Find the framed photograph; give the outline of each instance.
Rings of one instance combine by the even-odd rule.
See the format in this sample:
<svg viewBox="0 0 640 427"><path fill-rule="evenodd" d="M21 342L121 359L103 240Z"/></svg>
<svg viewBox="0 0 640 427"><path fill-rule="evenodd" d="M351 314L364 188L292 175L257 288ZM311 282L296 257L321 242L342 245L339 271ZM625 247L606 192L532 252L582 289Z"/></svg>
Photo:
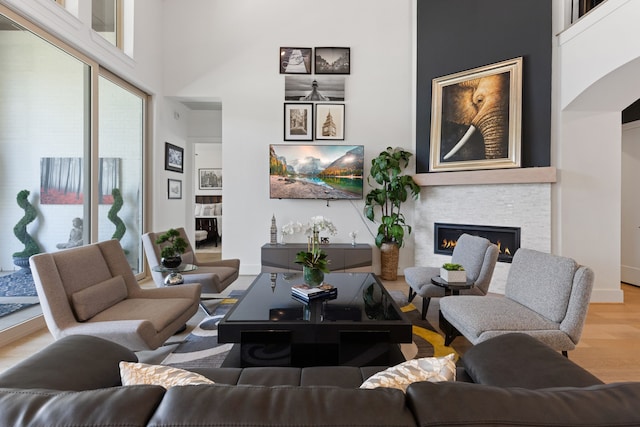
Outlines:
<svg viewBox="0 0 640 427"><path fill-rule="evenodd" d="M280 74L311 74L311 64L312 48L287 47L280 47L279 66Z"/></svg>
<svg viewBox="0 0 640 427"><path fill-rule="evenodd" d="M184 157L184 149L178 146L165 142L165 170L173 171L183 173Z"/></svg>
<svg viewBox="0 0 640 427"><path fill-rule="evenodd" d="M345 100L345 76L317 76L285 76L285 101L304 101L308 102L317 101L333 101L341 102Z"/></svg>
<svg viewBox="0 0 640 427"><path fill-rule="evenodd" d="M441 171L511 168L520 167L521 161L522 61L522 57L521 57L434 79L432 83L432 103L430 153L430 171Z"/></svg>
<svg viewBox="0 0 640 427"><path fill-rule="evenodd" d="M316 104L316 112L315 116L316 120L315 128L315 138L318 140L344 140L345 136L345 104L335 104L323 103L321 104Z"/></svg>
<svg viewBox="0 0 640 427"><path fill-rule="evenodd" d="M59 158L48 157L40 159L40 189L40 204L84 204L84 182L83 159L79 157L71 157ZM104 158L100 157L99 161L98 196L99 204L114 204L113 189L121 189L121 158Z"/></svg>
<svg viewBox="0 0 640 427"><path fill-rule="evenodd" d="M168 179L168 199L182 199L182 180Z"/></svg>
<svg viewBox="0 0 640 427"><path fill-rule="evenodd" d="M313 103L284 103L284 141L313 141Z"/></svg>
<svg viewBox="0 0 640 427"><path fill-rule="evenodd" d="M350 48L346 47L316 47L314 59L315 73L318 74L350 74Z"/></svg>
<svg viewBox="0 0 640 427"><path fill-rule="evenodd" d="M222 168L214 168L212 169L199 169L199 189L208 189L206 190L222 189Z"/></svg>

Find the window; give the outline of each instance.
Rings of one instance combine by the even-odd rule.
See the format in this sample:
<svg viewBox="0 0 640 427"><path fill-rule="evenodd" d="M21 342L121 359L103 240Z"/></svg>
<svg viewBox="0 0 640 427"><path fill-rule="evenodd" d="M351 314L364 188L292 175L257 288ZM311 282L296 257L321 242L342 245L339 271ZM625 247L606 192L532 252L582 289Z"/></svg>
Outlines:
<svg viewBox="0 0 640 427"><path fill-rule="evenodd" d="M28 193L27 200L37 214L25 224L27 233L37 243L40 252L53 252L70 247L118 237L126 252L132 269L136 273L143 273L143 258L140 243L145 209L144 158L147 94L101 68L97 63L0 5L0 179L3 184L0 194L0 230L6 230L0 243L0 280L22 270L14 264L13 254L22 252L27 246L11 232L28 210L17 204L17 197L25 189ZM4 292L0 283L0 331L41 314L37 305L22 306L23 302L37 302L37 295L18 301L8 301L12 292Z"/></svg>
<svg viewBox="0 0 640 427"><path fill-rule="evenodd" d="M123 5L122 0L92 0L92 29L98 33L111 43L121 49L123 45L122 40L122 21Z"/></svg>

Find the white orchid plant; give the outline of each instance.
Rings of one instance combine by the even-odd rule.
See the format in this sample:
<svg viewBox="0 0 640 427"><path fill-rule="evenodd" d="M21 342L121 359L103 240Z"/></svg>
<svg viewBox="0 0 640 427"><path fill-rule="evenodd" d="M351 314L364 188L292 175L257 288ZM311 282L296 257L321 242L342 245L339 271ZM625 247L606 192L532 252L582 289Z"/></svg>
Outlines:
<svg viewBox="0 0 640 427"><path fill-rule="evenodd" d="M292 230L292 234L298 230L303 230L308 237L308 247L307 251L302 251L298 252L294 262L310 268L315 268L327 273L329 273L327 255L321 248L318 240L319 232L326 231L332 235L337 235L337 230L331 220L321 216L315 216L304 226L298 222L295 223L291 222L283 227L283 232L287 231Z"/></svg>

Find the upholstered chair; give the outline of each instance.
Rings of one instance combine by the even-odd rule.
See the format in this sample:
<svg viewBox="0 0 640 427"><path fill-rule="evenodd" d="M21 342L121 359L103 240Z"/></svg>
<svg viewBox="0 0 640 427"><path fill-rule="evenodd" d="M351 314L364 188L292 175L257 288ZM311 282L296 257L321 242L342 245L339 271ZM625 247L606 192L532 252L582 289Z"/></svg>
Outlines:
<svg viewBox="0 0 640 427"><path fill-rule="evenodd" d="M467 280L473 282L474 286L469 289L460 290L460 295L486 295L493 275L498 256L498 249L496 245L484 238L463 233L458 239L454 248L450 262L462 265L466 272ZM415 266L404 269L405 280L409 286L409 303L417 296L422 297L422 319L425 319L431 298L439 298L445 296L446 289L431 283L431 279L440 275L440 266L432 267Z"/></svg>
<svg viewBox="0 0 640 427"><path fill-rule="evenodd" d="M239 275L240 259L230 259L208 262L203 262L198 259L183 227L175 229L180 232L180 236L188 243L185 253L181 255L183 263L192 264L196 265L198 269L191 272L180 272L183 278L185 283L201 283L203 294L213 294L220 293L238 278ZM167 231L160 232L150 232L143 235L142 239L146 255L150 268L161 264L161 246L156 243L157 238ZM152 276L157 286L164 286L164 278L168 273L157 272L152 270Z"/></svg>
<svg viewBox="0 0 640 427"><path fill-rule="evenodd" d="M449 341L458 333L467 338L474 345L496 336L514 332L529 334L566 355L568 351L575 348L581 336L593 287L594 275L590 268L578 264L573 259L524 248L520 248L515 254L508 274L504 295L489 295L484 297L470 296L445 297L440 300L440 310L446 327L452 326L454 329Z"/></svg>
<svg viewBox="0 0 640 427"><path fill-rule="evenodd" d="M35 255L30 258L30 264L44 317L48 328L55 339L70 335L90 335L113 341L133 351L156 349L175 333L180 330L197 311L200 300L201 286L196 284L187 286L144 289L138 284L122 248L116 239L59 251Z"/></svg>

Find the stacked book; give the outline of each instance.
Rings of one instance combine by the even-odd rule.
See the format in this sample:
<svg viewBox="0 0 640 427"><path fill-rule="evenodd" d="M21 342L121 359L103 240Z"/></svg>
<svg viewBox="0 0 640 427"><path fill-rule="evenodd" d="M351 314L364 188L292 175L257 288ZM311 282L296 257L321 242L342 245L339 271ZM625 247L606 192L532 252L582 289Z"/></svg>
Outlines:
<svg viewBox="0 0 640 427"><path fill-rule="evenodd" d="M333 299L337 298L337 288L329 284L325 283L317 287L311 287L305 284L296 285L292 286L292 297L297 300L304 303L308 303L312 301L325 300Z"/></svg>

